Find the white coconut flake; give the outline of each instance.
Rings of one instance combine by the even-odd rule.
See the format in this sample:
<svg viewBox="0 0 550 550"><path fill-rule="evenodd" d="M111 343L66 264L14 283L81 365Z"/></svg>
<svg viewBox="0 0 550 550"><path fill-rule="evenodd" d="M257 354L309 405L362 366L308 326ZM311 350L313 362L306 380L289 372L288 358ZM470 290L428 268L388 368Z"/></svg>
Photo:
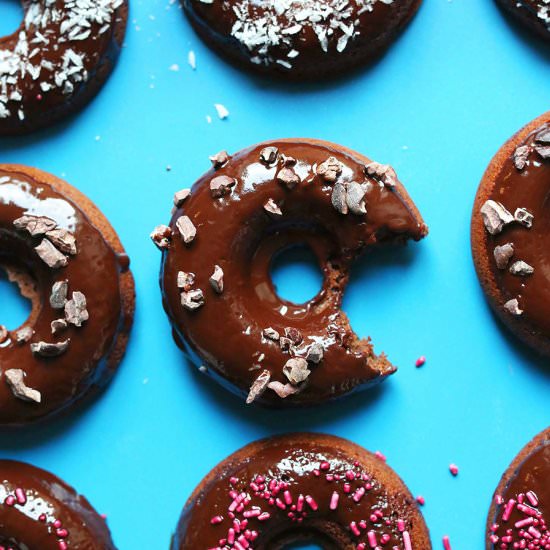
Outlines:
<svg viewBox="0 0 550 550"><path fill-rule="evenodd" d="M188 63L190 67L194 70L196 70L196 56L194 51L192 50L191 49L188 53Z"/></svg>
<svg viewBox="0 0 550 550"><path fill-rule="evenodd" d="M214 106L217 112L218 117L222 120L228 118L229 114L229 112L227 108L222 104L216 103Z"/></svg>

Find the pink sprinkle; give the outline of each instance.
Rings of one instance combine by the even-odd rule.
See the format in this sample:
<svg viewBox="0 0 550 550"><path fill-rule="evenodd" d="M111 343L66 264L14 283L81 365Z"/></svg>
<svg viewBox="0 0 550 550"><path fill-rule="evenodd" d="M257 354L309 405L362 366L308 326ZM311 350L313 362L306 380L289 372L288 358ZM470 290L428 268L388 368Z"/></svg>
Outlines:
<svg viewBox="0 0 550 550"><path fill-rule="evenodd" d="M444 537L443 535L443 546L445 550L452 550L451 548L449 536L445 535Z"/></svg>
<svg viewBox="0 0 550 550"><path fill-rule="evenodd" d="M374 454L376 458L377 458L383 461L384 462L386 462L387 459L386 456L379 451L376 451Z"/></svg>
<svg viewBox="0 0 550 550"><path fill-rule="evenodd" d="M325 471L330 469L330 465L328 461L322 461L320 465L320 469Z"/></svg>
<svg viewBox="0 0 550 550"><path fill-rule="evenodd" d="M528 530L529 533L536 538L541 538L542 535L541 534L535 527L531 526L530 526Z"/></svg>
<svg viewBox="0 0 550 550"><path fill-rule="evenodd" d="M338 506L339 498L339 493L338 493L335 491L334 491L331 498L330 505L331 506L329 506L331 510L336 510Z"/></svg>
<svg viewBox="0 0 550 550"><path fill-rule="evenodd" d="M357 504L361 500L365 493L365 488L363 487L359 487L355 492L352 498Z"/></svg>
<svg viewBox="0 0 550 550"><path fill-rule="evenodd" d="M538 515L537 511L526 505L522 504L518 504L517 506L518 510L519 510L525 514L531 516L536 516Z"/></svg>
<svg viewBox="0 0 550 550"><path fill-rule="evenodd" d="M416 498L417 503L422 506L425 504L425 499L422 495L418 495Z"/></svg>
<svg viewBox="0 0 550 550"><path fill-rule="evenodd" d="M518 521L514 524L515 528L519 529L527 526L530 525L534 522L534 518L530 517L522 520Z"/></svg>
<svg viewBox="0 0 550 550"><path fill-rule="evenodd" d="M456 464L452 463L449 466L449 470L453 476L457 476L459 472L458 466Z"/></svg>
<svg viewBox="0 0 550 550"><path fill-rule="evenodd" d="M56 531L56 535L60 538L64 538L68 537L68 531L65 529L57 529Z"/></svg>
<svg viewBox="0 0 550 550"><path fill-rule="evenodd" d="M9 495L5 498L4 503L8 506L12 506L15 504L16 500L14 496L13 495Z"/></svg>
<svg viewBox="0 0 550 550"><path fill-rule="evenodd" d="M267 512L263 512L258 516L258 520L261 521L265 521L269 519L270 518L270 514Z"/></svg>
<svg viewBox="0 0 550 550"><path fill-rule="evenodd" d="M375 532L372 530L370 530L367 534L367 536L368 542L371 548L376 548L377 544L378 544L377 541Z"/></svg>
<svg viewBox="0 0 550 550"><path fill-rule="evenodd" d="M238 478L237 478L233 476L233 477L230 478L230 482L233 486L234 485L238 482Z"/></svg>
<svg viewBox="0 0 550 550"><path fill-rule="evenodd" d="M401 533L402 532L405 530L405 524L404 520L400 519L398 519L397 522L398 529Z"/></svg>
<svg viewBox="0 0 550 550"><path fill-rule="evenodd" d="M229 528L228 533L227 540L229 544L234 544L235 540L235 532L233 528Z"/></svg>
<svg viewBox="0 0 550 550"><path fill-rule="evenodd" d="M289 491L287 490L285 490L283 495L285 503L288 505L292 504L292 497Z"/></svg>
<svg viewBox="0 0 550 550"><path fill-rule="evenodd" d="M502 505L504 502L504 498L500 495L495 495L494 500L497 505Z"/></svg>
<svg viewBox="0 0 550 550"><path fill-rule="evenodd" d="M58 542L59 550L67 550L68 548L67 543L64 541L60 541Z"/></svg>
<svg viewBox="0 0 550 550"><path fill-rule="evenodd" d="M19 504L23 505L27 502L26 493L20 488L16 488L15 493L17 501Z"/></svg>
<svg viewBox="0 0 550 550"><path fill-rule="evenodd" d="M350 528L352 532L355 536L360 536L361 533L355 521L352 521L350 524Z"/></svg>
<svg viewBox="0 0 550 550"><path fill-rule="evenodd" d="M223 520L223 516L219 515L212 517L210 522L213 526L214 525L221 523Z"/></svg>
<svg viewBox="0 0 550 550"><path fill-rule="evenodd" d="M301 494L300 494L297 500L297 506L296 508L298 512L302 512L303 508L304 500L304 496Z"/></svg>
<svg viewBox="0 0 550 550"><path fill-rule="evenodd" d="M258 507L253 507L253 508L244 512L243 515L246 518L251 518L260 516L261 512L261 509Z"/></svg>
<svg viewBox="0 0 550 550"><path fill-rule="evenodd" d="M404 549L407 550L413 550L409 532L407 531L403 531L403 535Z"/></svg>
<svg viewBox="0 0 550 550"><path fill-rule="evenodd" d="M422 355L416 360L415 365L418 369L418 367L422 367L426 362L426 357Z"/></svg>
<svg viewBox="0 0 550 550"><path fill-rule="evenodd" d="M315 500L309 495L308 494L305 498L306 502L314 512L318 510L318 506Z"/></svg>
<svg viewBox="0 0 550 550"><path fill-rule="evenodd" d="M535 507L538 506L538 500L537 495L532 491L530 491L526 493L526 496L529 501L531 504L531 505Z"/></svg>
<svg viewBox="0 0 550 550"><path fill-rule="evenodd" d="M40 514L39 519L38 517L39 521L44 522L46 521L47 517L45 514Z"/></svg>
<svg viewBox="0 0 550 550"><path fill-rule="evenodd" d="M516 502L514 499L510 499L507 503L504 510L502 518L505 522L509 520L511 514Z"/></svg>

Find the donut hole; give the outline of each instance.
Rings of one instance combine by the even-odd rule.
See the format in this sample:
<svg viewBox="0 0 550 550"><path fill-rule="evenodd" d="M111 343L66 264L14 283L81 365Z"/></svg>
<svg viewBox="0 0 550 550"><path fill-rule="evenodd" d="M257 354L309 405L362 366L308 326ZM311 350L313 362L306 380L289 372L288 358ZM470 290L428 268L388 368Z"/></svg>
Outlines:
<svg viewBox="0 0 550 550"><path fill-rule="evenodd" d="M270 275L276 291L281 299L297 304L304 304L313 298L320 292L323 282L323 275L316 257L312 250L306 244L299 244L281 250L273 257L270 268Z"/></svg>
<svg viewBox="0 0 550 550"><path fill-rule="evenodd" d="M5 326L9 330L14 330L24 324L26 320L30 317L33 310L33 295L36 291L36 284L32 276L24 269L14 265L0 264L0 298L1 310L0 325Z"/></svg>
<svg viewBox="0 0 550 550"><path fill-rule="evenodd" d="M22 23L24 16L24 12L22 4L20 0L2 0L2 13L0 19L0 38L13 34Z"/></svg>

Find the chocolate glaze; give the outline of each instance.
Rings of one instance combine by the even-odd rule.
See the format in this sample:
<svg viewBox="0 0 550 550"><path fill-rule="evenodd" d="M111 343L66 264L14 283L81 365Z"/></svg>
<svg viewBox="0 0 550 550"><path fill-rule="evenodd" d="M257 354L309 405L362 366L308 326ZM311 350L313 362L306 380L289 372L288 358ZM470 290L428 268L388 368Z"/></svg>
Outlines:
<svg viewBox="0 0 550 550"><path fill-rule="evenodd" d="M489 194L488 198L502 203L513 215L517 208L524 208L535 217L530 229L518 223L506 225L500 234L494 235L485 232L482 245L489 259L490 274L497 288L496 305L502 315L509 317L511 321L517 320L532 337L550 347L550 272L548 251L550 246L550 160L545 160L533 149L536 135L544 129L550 130L550 123L542 124L516 144L515 152L520 146L528 146L529 152L525 167L520 170L514 165L514 152L506 158L495 178L495 183ZM514 261L522 260L534 268L533 274L526 276L513 275L509 270L509 266L505 269L499 269L493 257L494 248L512 242L514 249L514 255L510 261L510 266ZM504 304L511 299L517 299L523 313L517 318L504 310Z"/></svg>
<svg viewBox="0 0 550 550"><path fill-rule="evenodd" d="M239 548L228 541L228 533L234 526L233 519L249 521L236 536L237 541L246 530L257 534L248 539L250 549L256 550L285 548L290 543L305 539L328 549L344 549L371 548L367 532L372 531L379 545L385 540L384 548L403 547L405 537L410 536L414 550L426 550L431 548L425 525L413 497L395 473L378 458L349 442L330 436L307 434L295 434L255 442L229 457L206 477L188 501L183 511L171 545L172 550L187 550L193 548ZM242 494L247 495L243 508L231 506L236 496L240 503ZM379 513L374 521L370 515ZM404 523L398 527L398 519Z"/></svg>
<svg viewBox="0 0 550 550"><path fill-rule="evenodd" d="M84 497L77 494L74 489L52 474L27 464L3 459L0 463L0 546L15 550L59 550L63 548L62 542L66 543L65 548L77 550L115 550L106 522L101 518Z"/></svg>
<svg viewBox="0 0 550 550"><path fill-rule="evenodd" d="M95 93L110 71L120 51L125 29L128 5L126 0L110 0L102 2L79 2L30 0L23 2L25 17L19 28L11 35L0 38L0 135L7 135L29 131L48 124L81 106Z"/></svg>
<svg viewBox="0 0 550 550"><path fill-rule="evenodd" d="M194 184L190 197L173 214L170 225L174 233L171 245L163 254L161 281L164 306L170 318L176 340L198 365L207 365L209 374L238 394L246 396L252 383L264 368L271 372L271 381L288 382L281 370L291 355L282 351L279 344L262 336L262 330L271 327L283 334L286 327L298 328L304 339L294 354L304 357L312 343L321 343L324 349L324 359L313 367L303 390L283 400L269 389L257 401L272 405L313 404L376 383L396 370L383 355L376 357L369 341L360 341L352 332L340 306L351 262L363 251L376 245L422 238L428 230L401 184L389 188L365 176L364 167L369 159L330 143L308 140L284 140L264 143L237 153L221 169L209 171ZM298 305L281 299L277 294L269 273L272 258L278 251L301 243L307 244L315 253L325 277L322 289L311 301ZM331 204L332 184L324 183L315 169L331 155L345 165L339 181L369 182L366 198L367 215L339 214ZM182 307L176 276L180 270L196 274L195 287L203 290L206 305L192 312ZM295 169L302 181L291 191L276 180L285 155L298 160ZM209 181L221 174L239 180L229 195L216 199L211 196ZM184 245L175 223L184 214L189 216L197 228L197 236L190 245ZM224 291L219 295L208 283L216 264L224 271ZM260 161L260 151L267 146L276 146L280 154L276 164L267 166ZM276 221L265 212L263 206L270 198L280 205L283 215Z"/></svg>
<svg viewBox="0 0 550 550"><path fill-rule="evenodd" d="M257 71L267 71L291 78L314 78L344 71L373 57L388 45L415 12L420 0L352 0L348 3L337 0L309 0L303 1L285 0L281 3L270 0L255 2L248 0L182 0L188 16L198 33L221 54L238 63Z"/></svg>
<svg viewBox="0 0 550 550"><path fill-rule="evenodd" d="M521 21L537 31L545 40L550 40L550 5L544 0L497 0L508 12Z"/></svg>
<svg viewBox="0 0 550 550"><path fill-rule="evenodd" d="M547 540L550 545L550 489L550 434L548 430L540 435L523 450L511 467L497 491L495 498L502 497L502 504L493 504L488 521L488 536L495 535L499 540L488 540L487 548L491 550L515 548L514 543L520 543L524 538L515 524L530 517L538 521L532 524ZM507 506L512 498L516 503L513 507L508 520L503 518ZM524 496L530 491L534 493L538 502L536 505ZM517 503L521 502L529 508L528 513L519 509ZM531 525L527 524L522 528L527 531ZM541 519L545 521L547 529L540 523ZM528 537L527 542L534 540ZM498 527L491 528L495 523ZM505 539L508 535L512 540Z"/></svg>
<svg viewBox="0 0 550 550"><path fill-rule="evenodd" d="M29 319L23 326L33 328L34 334L28 343L20 344L16 343L16 330L10 332L8 340L0 346L0 363L3 374L9 369L21 369L26 373L25 384L41 393L41 403L29 402L15 397L4 377L0 381L0 425L24 424L56 413L72 404L93 388L104 385L113 374L113 366L107 364L107 356L113 348L119 331L125 322L119 285L119 272L125 268L126 259L121 266L119 259L100 232L79 208L57 189L41 181L36 181L24 174L5 170L0 166L0 265L16 266L28 272L34 279L40 302L33 310ZM15 229L13 222L24 214L46 216L56 221L59 226L75 233L78 253L70 258L67 266L59 269L50 269L37 255L34 249L41 239ZM63 316L63 311L53 309L49 303L53 282L69 280L69 297L73 291L80 291L86 296L89 319L80 327L70 326L59 334L53 336L50 323ZM58 357L44 358L33 354L30 347L33 342L53 342L70 339L67 351Z"/></svg>

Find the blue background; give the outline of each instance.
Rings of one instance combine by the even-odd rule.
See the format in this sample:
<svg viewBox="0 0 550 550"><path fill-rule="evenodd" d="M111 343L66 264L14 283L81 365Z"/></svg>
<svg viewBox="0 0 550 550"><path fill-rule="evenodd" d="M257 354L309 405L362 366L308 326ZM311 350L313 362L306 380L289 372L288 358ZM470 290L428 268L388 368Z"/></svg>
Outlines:
<svg viewBox="0 0 550 550"><path fill-rule="evenodd" d="M85 493L100 512L106 513L118 548L167 548L182 505L199 480L223 457L256 438L290 429L331 432L383 453L415 494L426 497L424 511L436 549L441 547L441 535L449 534L455 550L483 548L485 516L498 478L524 443L549 424L550 367L507 336L491 315L478 285L471 260L468 231L473 198L484 169L500 145L522 125L548 109L550 53L504 18L491 0L427 0L409 28L379 63L344 80L302 87L256 79L225 64L195 37L176 2L170 6L166 0L133 1L125 49L116 71L97 100L76 118L35 136L0 142L0 162L19 162L61 175L93 199L117 228L131 258L138 296L135 327L126 357L113 384L103 396L83 412L35 432L0 436L0 453L52 470ZM208 156L223 148L233 151L265 139L292 136L324 138L356 149L379 161L393 164L432 229L423 243L378 254L358 263L343 304L360 336L372 335L377 351L385 350L401 370L378 390L313 410L282 413L249 409L187 366L174 343L162 307L157 283L160 255L148 239L151 228L168 221L173 191L190 184L209 167ZM319 287L318 273L310 264L289 261L278 270L276 279L285 297L310 297ZM21 305L5 283L0 284L1 323L22 321ZM15 0L1 1L1 32L15 29L21 15ZM217 119L213 103L224 103L231 113L227 121ZM197 69L193 72L186 62L189 49L196 51ZM461 467L457 479L447 471L450 461ZM416 370L414 360L424 353L427 365Z"/></svg>

